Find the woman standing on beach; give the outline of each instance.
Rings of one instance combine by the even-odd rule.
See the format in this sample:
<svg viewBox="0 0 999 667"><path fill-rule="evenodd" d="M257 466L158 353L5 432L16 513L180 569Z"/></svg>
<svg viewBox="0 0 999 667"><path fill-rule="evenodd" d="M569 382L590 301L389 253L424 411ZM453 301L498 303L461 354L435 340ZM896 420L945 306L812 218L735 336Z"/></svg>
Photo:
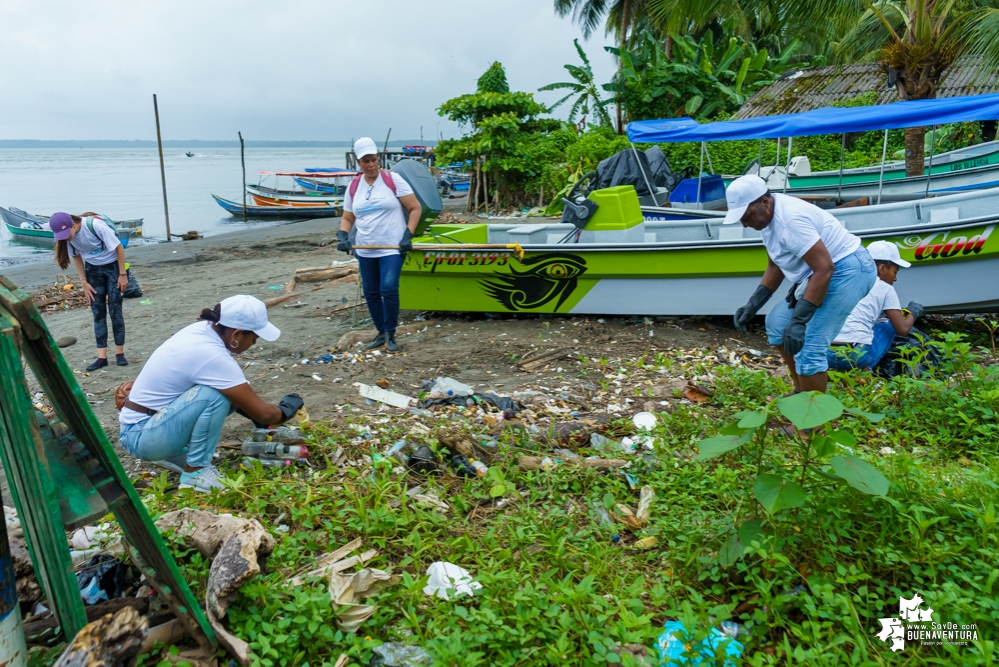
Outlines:
<svg viewBox="0 0 999 667"><path fill-rule="evenodd" d="M399 310L399 283L402 265L406 254L412 249L412 239L420 219L422 209L409 184L400 175L381 170L376 145L372 139L363 137L354 143L354 151L362 171L350 184L344 198L344 212L338 233L338 250L350 254L353 246L392 246L391 248L373 249L358 248L354 252L357 258L367 306L378 333L366 349L376 349L384 344L388 352L397 352L399 347L395 339ZM356 234L352 243L349 233L356 224Z"/></svg>
<svg viewBox="0 0 999 667"><path fill-rule="evenodd" d="M108 365L107 341L108 337L107 316L110 312L116 350L116 365L121 366L129 365L124 355L125 329L122 306L123 294L128 285L124 249L114 230L94 213L87 213L82 217L59 211L51 217L49 223L56 241L55 252L56 262L61 269L67 269L72 258L92 311L97 349L97 359L85 369L91 372Z"/></svg>

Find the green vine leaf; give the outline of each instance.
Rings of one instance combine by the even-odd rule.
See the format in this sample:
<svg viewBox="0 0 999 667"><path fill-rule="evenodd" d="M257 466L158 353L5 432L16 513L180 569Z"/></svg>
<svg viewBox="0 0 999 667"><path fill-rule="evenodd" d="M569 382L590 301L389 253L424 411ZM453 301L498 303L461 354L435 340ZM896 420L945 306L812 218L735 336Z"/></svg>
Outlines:
<svg viewBox="0 0 999 667"><path fill-rule="evenodd" d="M884 414L867 412L858 408L846 408L844 412L863 417L873 423L877 423L883 420L885 416Z"/></svg>
<svg viewBox="0 0 999 667"><path fill-rule="evenodd" d="M737 425L741 428L746 429L751 429L759 427L766 423L767 417L767 412L763 409L749 411L740 411L733 416L738 419Z"/></svg>
<svg viewBox="0 0 999 667"><path fill-rule="evenodd" d="M783 509L798 507L804 504L806 497L804 489L797 483L786 480L779 475L760 475L754 486L754 495L768 513L773 514Z"/></svg>
<svg viewBox="0 0 999 667"><path fill-rule="evenodd" d="M741 435L723 435L710 438L700 441L698 447L699 453L695 460L702 461L707 460L736 449L750 440L752 432Z"/></svg>
<svg viewBox="0 0 999 667"><path fill-rule="evenodd" d="M777 403L778 410L799 429L806 429L816 427L840 417L843 412L843 407L839 400L832 396L815 391L799 393L789 397L780 399Z"/></svg>
<svg viewBox="0 0 999 667"><path fill-rule="evenodd" d="M890 486L889 482L882 473L865 461L853 455L833 457L830 462L834 471L851 486L863 492L871 495L886 496Z"/></svg>

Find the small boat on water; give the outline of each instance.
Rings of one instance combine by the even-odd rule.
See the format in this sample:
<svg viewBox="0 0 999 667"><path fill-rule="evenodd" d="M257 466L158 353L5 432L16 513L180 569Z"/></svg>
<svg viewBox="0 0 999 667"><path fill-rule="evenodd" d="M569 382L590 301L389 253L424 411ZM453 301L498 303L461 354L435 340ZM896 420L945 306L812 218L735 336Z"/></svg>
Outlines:
<svg viewBox="0 0 999 667"><path fill-rule="evenodd" d="M34 215L14 207L4 208L0 206L0 214L9 232L18 240L51 245L55 244L54 235L48 225L49 216ZM123 246L128 247L129 239L133 236L141 235L143 218L130 220L114 221L118 231L117 235Z"/></svg>
<svg viewBox="0 0 999 667"><path fill-rule="evenodd" d="M307 173L309 172L283 172L261 171L257 184L246 184L246 191L254 199L254 203L259 206L289 206L304 207L327 206L342 203L343 195L351 179L355 176L356 172L342 171ZM300 180L306 180L324 184L322 191L318 187L305 187Z"/></svg>
<svg viewBox="0 0 999 667"><path fill-rule="evenodd" d="M245 218L294 219L332 217L338 217L342 215L342 205L330 205L311 207L297 207L282 205L261 206L257 205L247 205L245 209ZM212 196L219 205L234 216L243 217L244 209L242 203L226 199L213 194Z"/></svg>
<svg viewBox="0 0 999 667"><path fill-rule="evenodd" d="M768 263L759 232L736 225L724 225L717 212L641 206L634 185L597 189L568 203L562 222L551 224L432 225L416 241L403 266L400 293L402 308L422 310L633 315L731 315L754 290ZM882 239L896 244L902 258L913 263L896 286L901 301L916 300L929 312L950 313L999 312L999 187L917 200L829 210L850 231L867 243ZM629 140L653 143L747 139L874 130L889 127L927 126L974 119L999 119L999 94L961 98L900 102L874 107L819 109L801 126L791 126L785 118L699 124L687 118L629 123ZM687 219L648 219L655 210ZM776 296L761 312L784 304Z"/></svg>
<svg viewBox="0 0 999 667"><path fill-rule="evenodd" d="M279 206L283 205L305 207L334 205L342 203L343 197L325 193L296 190L290 191L252 185L247 184L246 191L258 206Z"/></svg>
<svg viewBox="0 0 999 667"><path fill-rule="evenodd" d="M194 157L194 153L189 151L184 154L188 157Z"/></svg>

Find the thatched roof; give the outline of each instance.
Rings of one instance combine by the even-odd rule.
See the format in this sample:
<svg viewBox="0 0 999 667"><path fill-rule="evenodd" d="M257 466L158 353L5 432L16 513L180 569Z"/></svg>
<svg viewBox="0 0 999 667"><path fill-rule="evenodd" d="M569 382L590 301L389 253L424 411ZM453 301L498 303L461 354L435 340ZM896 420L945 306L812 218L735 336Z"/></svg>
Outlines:
<svg viewBox="0 0 999 667"><path fill-rule="evenodd" d="M889 87L885 74L878 63L862 63L836 67L836 66L790 70L774 83L760 90L750 98L734 116L735 119L801 112L830 105L835 102L844 101L872 91L877 93L876 104L890 103L899 100L894 86ZM975 76L978 58L962 57L946 70L937 91L937 98L964 96L999 92L999 71Z"/></svg>

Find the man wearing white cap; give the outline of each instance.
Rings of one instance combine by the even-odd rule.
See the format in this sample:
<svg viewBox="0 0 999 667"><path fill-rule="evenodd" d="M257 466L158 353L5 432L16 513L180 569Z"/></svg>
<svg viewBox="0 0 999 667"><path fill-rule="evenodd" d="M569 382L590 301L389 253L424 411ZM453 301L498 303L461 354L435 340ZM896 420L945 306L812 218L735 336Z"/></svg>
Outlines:
<svg viewBox="0 0 999 667"><path fill-rule="evenodd" d="M732 224L737 222L760 233L768 254L768 265L760 284L745 306L738 309L734 318L735 327L742 332L786 278L795 285L787 296L788 307L778 304L766 315L766 329L770 344L777 346L787 366L796 391L825 391L827 384L827 350L856 304L870 291L876 279L875 263L857 237L849 233L836 218L816 206L791 196L770 193L765 181L756 175L744 175L733 181L726 190L728 210L723 223Z"/></svg>
<svg viewBox="0 0 999 667"><path fill-rule="evenodd" d="M901 259L897 245L887 241L875 241L867 246L867 250L876 263L878 279L869 293L857 305L850 314L827 354L830 368L837 370L864 369L874 368L890 348L896 335L907 336L923 311L922 305L912 301L903 310L893 285L896 281L899 268L908 268L912 264ZM887 321L877 321L882 313L887 317Z"/></svg>
<svg viewBox="0 0 999 667"><path fill-rule="evenodd" d="M120 442L124 449L137 458L150 461L180 473L180 486L204 492L224 488L218 479L223 475L211 464L226 417L237 410L260 426L282 424L305 405L297 393L287 394L277 406L263 401L248 384L240 366L233 357L252 347L258 338L269 342L279 339L280 330L269 322L265 304L251 295L236 295L226 299L212 309L203 308L199 321L180 330L155 350L132 385L120 415Z"/></svg>
<svg viewBox="0 0 999 667"><path fill-rule="evenodd" d="M375 339L367 345L367 349L376 349L384 344L388 353L400 350L395 338L400 306L399 285L402 265L406 255L412 248L412 240L420 220L422 208L411 187L401 175L388 171L382 172L375 142L367 136L355 141L353 149L363 173L352 179L344 198L344 212L338 233L338 251L356 254L366 303L377 332ZM350 237L350 231L356 226L354 241ZM382 246L373 248L362 246Z"/></svg>

